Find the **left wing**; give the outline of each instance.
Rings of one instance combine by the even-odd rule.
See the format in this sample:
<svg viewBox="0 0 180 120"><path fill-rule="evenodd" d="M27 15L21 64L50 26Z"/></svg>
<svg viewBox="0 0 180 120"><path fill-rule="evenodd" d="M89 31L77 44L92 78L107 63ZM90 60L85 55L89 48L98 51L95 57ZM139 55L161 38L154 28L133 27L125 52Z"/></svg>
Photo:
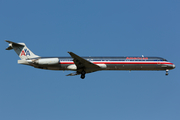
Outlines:
<svg viewBox="0 0 180 120"><path fill-rule="evenodd" d="M93 63L88 61L81 57L77 55L72 52L68 52L71 56L72 57L74 62L77 67L77 73L75 74L72 73L67 76L71 76L81 74L82 71L86 71L84 72L89 73L94 72L100 70L100 67L97 65Z"/></svg>

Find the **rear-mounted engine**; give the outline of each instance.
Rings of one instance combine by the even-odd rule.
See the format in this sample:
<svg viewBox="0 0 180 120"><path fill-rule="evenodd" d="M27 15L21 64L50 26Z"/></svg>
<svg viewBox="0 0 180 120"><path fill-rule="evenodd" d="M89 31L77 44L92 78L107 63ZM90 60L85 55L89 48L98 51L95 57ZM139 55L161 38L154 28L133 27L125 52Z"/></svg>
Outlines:
<svg viewBox="0 0 180 120"><path fill-rule="evenodd" d="M34 61L35 64L44 65L54 65L59 64L59 59L57 58L45 58L43 59L39 59Z"/></svg>

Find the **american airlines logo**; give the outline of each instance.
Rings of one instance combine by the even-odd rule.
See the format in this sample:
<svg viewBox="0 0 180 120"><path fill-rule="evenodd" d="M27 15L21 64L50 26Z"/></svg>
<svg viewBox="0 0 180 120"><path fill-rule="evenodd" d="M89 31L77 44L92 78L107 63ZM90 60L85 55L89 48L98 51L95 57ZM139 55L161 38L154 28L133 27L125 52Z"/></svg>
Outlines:
<svg viewBox="0 0 180 120"><path fill-rule="evenodd" d="M30 57L30 53L29 50L25 49L23 51L22 49L21 56L25 55L23 56L25 56L29 55Z"/></svg>

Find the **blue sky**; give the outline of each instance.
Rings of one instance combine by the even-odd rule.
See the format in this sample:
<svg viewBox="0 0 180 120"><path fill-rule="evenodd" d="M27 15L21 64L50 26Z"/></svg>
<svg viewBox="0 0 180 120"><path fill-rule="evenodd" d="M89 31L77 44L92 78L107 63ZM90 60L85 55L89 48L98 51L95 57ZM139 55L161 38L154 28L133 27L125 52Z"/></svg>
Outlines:
<svg viewBox="0 0 180 120"><path fill-rule="evenodd" d="M19 0L15 1L11 0L0 0L0 47L1 51L0 84L0 119L5 120L60 120L91 120L93 119L108 120L112 119L117 120L121 119L126 120L171 120L180 120L180 91L179 62L180 57L179 52L180 36L179 38L180 28L180 2L177 0L136 0L138 1L131 0L125 1L113 0L109 1L105 0L55 0L51 1L43 0L33 0L29 1ZM14 51L6 51L5 49L9 45L3 40L7 39L16 42L23 42L36 54L42 56L70 56L66 51L71 51L81 56L157 56L162 57L175 64L176 68L169 72L169 76L165 76L165 71L103 71L87 74L85 80L81 80L80 76L70 77L64 76L70 73L70 71L47 71L17 64L18 57Z"/></svg>

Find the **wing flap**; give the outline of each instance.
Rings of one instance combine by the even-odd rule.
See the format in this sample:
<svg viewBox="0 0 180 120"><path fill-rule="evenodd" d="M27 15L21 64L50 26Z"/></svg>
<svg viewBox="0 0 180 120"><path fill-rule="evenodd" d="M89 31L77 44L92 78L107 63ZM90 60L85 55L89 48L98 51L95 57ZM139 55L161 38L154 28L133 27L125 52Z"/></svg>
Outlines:
<svg viewBox="0 0 180 120"><path fill-rule="evenodd" d="M77 72L75 73L71 73L65 76L74 76L79 75Z"/></svg>

